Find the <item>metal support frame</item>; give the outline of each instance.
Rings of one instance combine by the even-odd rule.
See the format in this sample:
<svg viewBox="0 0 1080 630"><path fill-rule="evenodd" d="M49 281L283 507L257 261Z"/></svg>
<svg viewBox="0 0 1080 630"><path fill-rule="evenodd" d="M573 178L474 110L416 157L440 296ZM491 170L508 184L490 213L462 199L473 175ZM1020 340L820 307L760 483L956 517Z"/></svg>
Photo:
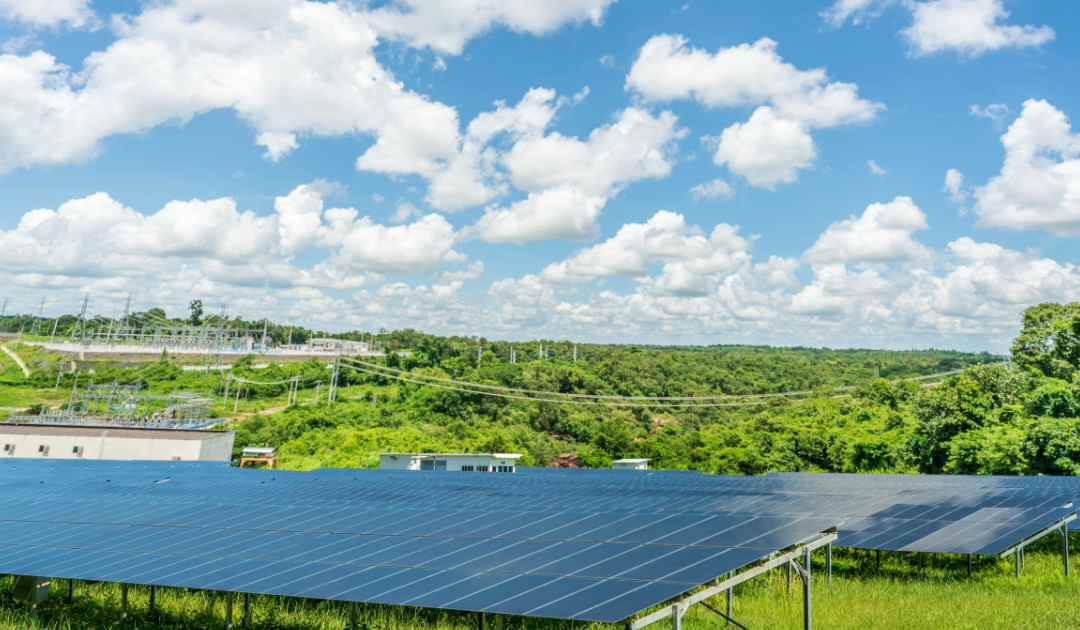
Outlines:
<svg viewBox="0 0 1080 630"><path fill-rule="evenodd" d="M251 626L251 593L244 593L244 608L243 629L248 630Z"/></svg>
<svg viewBox="0 0 1080 630"><path fill-rule="evenodd" d="M1015 576L1018 580L1020 576L1020 571L1024 562L1024 548L1033 542L1052 533L1060 532L1063 536L1063 543L1062 548L1063 560L1067 577L1069 573L1068 560L1067 529L1067 524L1076 518L1076 513L1073 513L1058 521L1052 525L1021 541L1015 546L1000 554L998 557L1003 559L1010 555L1014 555L1015 571Z"/></svg>
<svg viewBox="0 0 1080 630"><path fill-rule="evenodd" d="M969 579L972 575L972 554L967 554L967 572Z"/></svg>
<svg viewBox="0 0 1080 630"><path fill-rule="evenodd" d="M120 624L122 625L126 622L128 615L128 591L129 585L126 583L121 583L121 603Z"/></svg>
<svg viewBox="0 0 1080 630"><path fill-rule="evenodd" d="M832 544L828 544L826 547L826 564L828 579L831 583L832 573Z"/></svg>
<svg viewBox="0 0 1080 630"><path fill-rule="evenodd" d="M151 584L150 588L149 609L149 614L154 615L156 611L156 586Z"/></svg>
<svg viewBox="0 0 1080 630"><path fill-rule="evenodd" d="M681 598L672 605L635 620L627 620L624 624L627 630L638 630L664 618L672 618L672 630L679 630L681 626L681 618L692 605L704 601L737 585L750 580L761 574L788 563L801 556L808 558L811 551L830 544L838 538L835 532L821 534L803 543L803 547L778 554L756 566L717 583L713 583L699 591ZM803 604L809 609L809 599Z"/></svg>
<svg viewBox="0 0 1080 630"><path fill-rule="evenodd" d="M226 592L226 608L224 624L224 630L232 630L233 626L233 592Z"/></svg>
<svg viewBox="0 0 1080 630"><path fill-rule="evenodd" d="M74 596L74 585L75 579L69 579L68 583L69 589L68 587L67 604L73 604Z"/></svg>
<svg viewBox="0 0 1080 630"><path fill-rule="evenodd" d="M358 606L357 602L350 602L349 630L357 630L357 614Z"/></svg>
<svg viewBox="0 0 1080 630"><path fill-rule="evenodd" d="M881 564L881 550L879 549L880 550L876 550L876 569L880 570Z"/></svg>

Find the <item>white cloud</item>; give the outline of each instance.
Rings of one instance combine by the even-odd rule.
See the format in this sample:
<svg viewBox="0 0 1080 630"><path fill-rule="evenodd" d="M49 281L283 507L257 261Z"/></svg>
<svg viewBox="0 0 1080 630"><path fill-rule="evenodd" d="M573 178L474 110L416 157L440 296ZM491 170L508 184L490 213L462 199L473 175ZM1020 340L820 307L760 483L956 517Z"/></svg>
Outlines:
<svg viewBox="0 0 1080 630"><path fill-rule="evenodd" d="M898 0L837 0L833 6L819 14L832 27L840 27L851 17L854 25L858 25L878 17L883 9L890 5L895 4Z"/></svg>
<svg viewBox="0 0 1080 630"><path fill-rule="evenodd" d="M595 25L600 24L606 8L616 0L561 0L557 2L536 2L517 0L453 0L449 2L433 0L398 0L369 12L365 15L379 30L416 47L428 47L443 53L456 55L461 53L466 41L499 24L517 32L541 35L552 32L567 22L589 22Z"/></svg>
<svg viewBox="0 0 1080 630"><path fill-rule="evenodd" d="M736 123L722 132L713 160L718 165L726 165L731 172L746 179L751 186L772 189L782 183L790 183L797 180L799 170L809 168L817 154L812 138L799 123L788 119L777 118L770 107L764 106L758 108L746 123Z"/></svg>
<svg viewBox="0 0 1080 630"><path fill-rule="evenodd" d="M970 114L979 117L989 118L996 123L1001 123L1007 115L1011 113L1008 107L1004 104L992 104L982 109L977 105L970 105Z"/></svg>
<svg viewBox="0 0 1080 630"><path fill-rule="evenodd" d="M712 277L729 272L748 257L745 253L750 247L750 242L737 234L738 227L722 223L717 225L710 236L705 236L699 227L686 225L683 215L660 210L644 224L631 223L623 226L615 236L604 242L577 252L565 261L551 264L542 271L541 277L548 281L570 283L585 282L600 276L644 277L657 262L666 262L664 284L682 286L692 283L684 275L693 274ZM708 278L697 284L707 284Z"/></svg>
<svg viewBox="0 0 1080 630"><path fill-rule="evenodd" d="M975 211L980 226L1027 230L1041 229L1058 236L1080 236L1080 136L1072 133L1069 121L1065 114L1044 100L1029 100L1024 103L1023 111L1001 138L1006 154L1001 172L984 186L974 189Z"/></svg>
<svg viewBox="0 0 1080 630"><path fill-rule="evenodd" d="M946 173L943 191L950 193L950 202L960 204L964 202L968 195L967 191L963 188L963 174L955 168L950 168Z"/></svg>
<svg viewBox="0 0 1080 630"><path fill-rule="evenodd" d="M776 51L777 43L765 37L754 43L721 48L713 55L701 49L687 47L687 39L677 35L658 35L645 42L627 77L626 88L634 90L650 101L669 101L679 99L692 99L708 107L734 107L770 104L779 117L790 119L812 128L830 127L873 119L883 105L859 98L856 84L829 81L824 69L800 70L782 60Z"/></svg>
<svg viewBox="0 0 1080 630"><path fill-rule="evenodd" d="M101 193L63 203L56 210L40 209L27 212L15 229L0 232L0 251L11 257L0 274L4 281L15 285L108 286L113 279L123 285L149 287L190 286L216 287L350 289L381 281L384 273L428 273L461 256L452 249L455 238L453 227L440 215L428 215L408 225L389 227L377 224L350 208L323 208L323 198L344 187L317 180L274 200L275 213L268 216L238 210L233 198L169 202L156 213L142 214ZM316 262L307 268L298 268L292 260L317 247Z"/></svg>
<svg viewBox="0 0 1080 630"><path fill-rule="evenodd" d="M610 68L614 68L614 56L610 55L605 55L600 58L599 62L602 66Z"/></svg>
<svg viewBox="0 0 1080 630"><path fill-rule="evenodd" d="M475 225L470 227L466 233L489 242L521 242L561 238L571 240L594 240L599 234L599 228L596 222L606 202L606 198L599 196L588 196L572 186L564 185L529 194L526 199L513 203L509 208L489 207Z"/></svg>
<svg viewBox="0 0 1080 630"><path fill-rule="evenodd" d="M722 198L729 199L734 195L734 189L730 184L721 178L718 178L711 181L696 185L690 189L689 193L695 203L699 201L703 198L710 199Z"/></svg>
<svg viewBox="0 0 1080 630"><path fill-rule="evenodd" d="M911 237L915 231L929 228L925 215L914 203L910 197L899 196L887 204L878 203L870 204L861 216L833 223L804 254L805 259L812 262L824 263L897 262L919 258L925 254L925 248Z"/></svg>
<svg viewBox="0 0 1080 630"><path fill-rule="evenodd" d="M0 0L0 17L24 23L36 27L55 27L63 25L73 28L80 28L94 22L95 16L89 5L89 0Z"/></svg>
<svg viewBox="0 0 1080 630"><path fill-rule="evenodd" d="M396 223L402 223L414 216L422 216L422 212L412 204L407 202L402 202L397 205L394 213L390 216L390 221Z"/></svg>
<svg viewBox="0 0 1080 630"><path fill-rule="evenodd" d="M770 188L797 180L799 170L810 167L817 154L809 130L863 122L874 118L884 105L859 98L857 85L850 83L830 82L824 69L800 70L777 55L775 41L763 38L754 43L719 49L715 54L688 46L685 37L674 35L656 35L643 46L626 79L626 89L633 90L650 102L692 99L709 108L758 106L748 122L731 126L721 134L714 162L745 178L753 186Z"/></svg>
<svg viewBox="0 0 1080 630"><path fill-rule="evenodd" d="M686 130L677 127L678 118L670 112L661 112L656 118L643 109L628 108L616 114L616 121L593 130L585 141L557 133L528 135L519 140L503 158L514 186L524 191L533 192L557 186L570 185L589 196L611 196L627 183L647 178L662 178L670 173L674 161L675 141L685 136Z"/></svg>
<svg viewBox="0 0 1080 630"><path fill-rule="evenodd" d="M1001 0L933 0L928 2L907 2L913 13L913 24L901 33L912 46L912 55L919 56L947 50L955 50L958 54L976 57L986 52L1000 49L1039 46L1055 39L1055 32L1048 26L1022 26L999 24L1010 15L1003 7Z"/></svg>
<svg viewBox="0 0 1080 630"><path fill-rule="evenodd" d="M830 27L841 27L850 17L855 25L868 21L880 15L885 8L898 5L911 12L913 20L911 26L901 31L901 36L912 45L911 56L921 56L947 50L955 50L958 54L973 57L998 49L1039 46L1055 39L1054 30L1048 26L1010 25L1001 23L1011 15L1005 10L1001 0L837 0L830 8L820 14Z"/></svg>
<svg viewBox="0 0 1080 630"><path fill-rule="evenodd" d="M873 159L869 159L867 163L872 173L876 175L883 175L887 174L887 171L879 166Z"/></svg>

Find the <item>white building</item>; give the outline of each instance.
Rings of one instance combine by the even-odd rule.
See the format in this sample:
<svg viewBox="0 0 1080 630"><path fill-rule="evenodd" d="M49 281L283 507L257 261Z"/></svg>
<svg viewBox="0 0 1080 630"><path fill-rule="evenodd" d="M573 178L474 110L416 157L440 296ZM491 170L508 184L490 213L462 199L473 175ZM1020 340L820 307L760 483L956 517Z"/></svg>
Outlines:
<svg viewBox="0 0 1080 630"><path fill-rule="evenodd" d="M482 453L444 453L440 454L422 453L392 453L380 455L380 469L401 470L461 471L472 472L515 472L517 459L522 456L518 454Z"/></svg>
<svg viewBox="0 0 1080 630"><path fill-rule="evenodd" d="M324 338L310 339L308 343L312 351L321 352L328 352L350 354L366 353L368 350L368 342L363 342Z"/></svg>
<svg viewBox="0 0 1080 630"><path fill-rule="evenodd" d="M72 426L17 424L0 424L0 443L4 444L0 457L72 459L217 461L231 461L235 432L220 431L171 429L115 428L96 426Z"/></svg>
<svg viewBox="0 0 1080 630"><path fill-rule="evenodd" d="M648 469L648 463L649 459L620 459L612 462L612 469L623 469L646 470Z"/></svg>

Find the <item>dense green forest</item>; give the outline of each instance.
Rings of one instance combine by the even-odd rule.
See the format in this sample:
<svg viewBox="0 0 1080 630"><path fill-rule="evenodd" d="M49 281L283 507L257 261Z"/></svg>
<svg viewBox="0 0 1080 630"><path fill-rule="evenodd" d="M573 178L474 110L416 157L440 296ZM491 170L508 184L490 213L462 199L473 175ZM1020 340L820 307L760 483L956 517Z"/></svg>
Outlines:
<svg viewBox="0 0 1080 630"><path fill-rule="evenodd" d="M258 368L250 355L234 364L230 373L255 381L279 381L299 374L304 388L298 404L268 415L245 414L227 424L237 431L236 447L266 445L279 447L284 467L377 466L379 452L497 451L523 453L519 466L549 466L558 455L572 453L582 466L603 467L622 457L650 457L653 467L730 474L759 474L774 471L897 472L981 474L1077 474L1080 470L1080 304L1043 304L1027 309L1010 357L942 351L894 351L726 346L667 348L541 342L515 343L440 337L407 330L380 334L409 352L391 352L378 363L418 375L510 388L590 395L675 397L807 392L798 396L731 400L765 404L723 407L678 407L663 403L626 407L540 402L436 388L399 380L400 373L373 374L342 369L336 403L314 398L317 385L325 388L332 374L324 363L316 360ZM221 374L182 371L167 358L139 368L100 367L92 377L100 382L113 380L222 395L224 380ZM73 375L59 374L51 361L39 358L30 380L8 364L0 384L52 386L59 376L60 390L73 384ZM271 406L286 396L284 385L245 386L244 404ZM959 374L922 380L905 379L959 370ZM218 416L232 416L232 403L214 409ZM512 344L518 361L507 363Z"/></svg>

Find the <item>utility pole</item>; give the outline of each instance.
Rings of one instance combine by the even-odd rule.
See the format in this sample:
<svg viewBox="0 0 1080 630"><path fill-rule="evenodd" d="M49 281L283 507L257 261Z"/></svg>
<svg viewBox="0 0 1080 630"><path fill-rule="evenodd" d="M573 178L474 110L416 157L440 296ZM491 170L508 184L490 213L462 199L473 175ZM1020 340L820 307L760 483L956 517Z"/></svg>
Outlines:
<svg viewBox="0 0 1080 630"><path fill-rule="evenodd" d="M53 327L50 339L51 344L54 340L59 318L60 318L60 315L58 315L54 323L54 327Z"/></svg>
<svg viewBox="0 0 1080 630"><path fill-rule="evenodd" d="M336 355L333 367L331 380L328 391L328 403L332 403L336 400L337 384L339 374L340 362L340 353Z"/></svg>
<svg viewBox="0 0 1080 630"><path fill-rule="evenodd" d="M9 299L5 297L2 308L0 308L0 325L2 325L2 328L0 328L0 332L6 332L6 309L9 303Z"/></svg>
<svg viewBox="0 0 1080 630"><path fill-rule="evenodd" d="M124 327L126 326L127 320L130 310L133 294L129 292L128 296L125 303L123 314L118 334L122 333Z"/></svg>
<svg viewBox="0 0 1080 630"><path fill-rule="evenodd" d="M574 344L573 347L573 361L576 362L577 357L576 344Z"/></svg>

